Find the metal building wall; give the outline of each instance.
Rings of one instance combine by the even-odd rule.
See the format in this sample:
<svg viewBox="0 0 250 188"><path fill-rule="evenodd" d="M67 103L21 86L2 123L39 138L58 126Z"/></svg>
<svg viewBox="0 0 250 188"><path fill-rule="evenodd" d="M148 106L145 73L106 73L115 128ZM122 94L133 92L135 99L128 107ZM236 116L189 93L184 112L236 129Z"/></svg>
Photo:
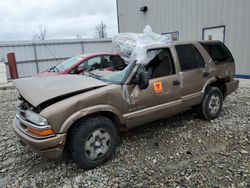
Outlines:
<svg viewBox="0 0 250 188"><path fill-rule="evenodd" d="M161 33L179 31L180 36L180 40L202 40L202 28L225 25L225 43L229 48L235 58L237 74L246 75L250 75L250 0L117 0L117 8L119 28L119 32L141 32L145 26L149 24L152 28L154 32ZM139 8L143 6L147 6L149 10L145 13L141 12Z"/></svg>
<svg viewBox="0 0 250 188"><path fill-rule="evenodd" d="M26 77L34 75L47 69L69 58L83 53L104 52L109 52L116 51L112 43L111 39L88 39L83 40L67 40L45 41L35 41L37 42L25 41L0 43L0 61L7 63L7 54L14 51L16 58L19 77ZM9 78L9 72L8 75Z"/></svg>

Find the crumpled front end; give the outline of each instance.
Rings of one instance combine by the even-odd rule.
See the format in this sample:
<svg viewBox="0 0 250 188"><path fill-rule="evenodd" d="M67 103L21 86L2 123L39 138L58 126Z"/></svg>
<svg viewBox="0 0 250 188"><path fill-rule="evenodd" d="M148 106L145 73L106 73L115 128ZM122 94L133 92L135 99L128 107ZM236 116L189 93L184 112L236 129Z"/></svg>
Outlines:
<svg viewBox="0 0 250 188"><path fill-rule="evenodd" d="M32 120L27 119L27 113L30 111L35 114L37 112L31 111L35 108L26 102L26 101L19 98L16 104L16 106L17 112L13 122L13 129L20 141L20 143L35 151L40 155L49 158L56 158L61 156L64 147L66 136L66 134L55 134L53 130L49 124L40 125L30 121ZM37 117L39 117L39 114L37 114Z"/></svg>

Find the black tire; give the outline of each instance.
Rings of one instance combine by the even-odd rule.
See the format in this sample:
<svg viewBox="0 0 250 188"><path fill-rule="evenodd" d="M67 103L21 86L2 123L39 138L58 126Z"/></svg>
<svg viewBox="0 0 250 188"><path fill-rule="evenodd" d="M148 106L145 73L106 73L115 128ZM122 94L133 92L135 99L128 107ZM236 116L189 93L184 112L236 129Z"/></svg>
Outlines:
<svg viewBox="0 0 250 188"><path fill-rule="evenodd" d="M218 117L221 111L223 103L223 95L220 89L216 87L209 86L206 90L206 92L203 98L203 100L201 106L201 111L202 115L205 119L210 120L214 119Z"/></svg>
<svg viewBox="0 0 250 188"><path fill-rule="evenodd" d="M96 167L102 164L111 158L114 153L117 144L118 136L118 131L116 125L109 119L105 117L101 116L94 116L87 119L83 119L78 121L71 132L69 140L70 140L70 150L73 161L81 168L86 169L91 169ZM91 158L91 154L96 154L96 151L106 151L99 154L97 159ZM97 146L96 143L100 143ZM88 145L89 151L86 145Z"/></svg>

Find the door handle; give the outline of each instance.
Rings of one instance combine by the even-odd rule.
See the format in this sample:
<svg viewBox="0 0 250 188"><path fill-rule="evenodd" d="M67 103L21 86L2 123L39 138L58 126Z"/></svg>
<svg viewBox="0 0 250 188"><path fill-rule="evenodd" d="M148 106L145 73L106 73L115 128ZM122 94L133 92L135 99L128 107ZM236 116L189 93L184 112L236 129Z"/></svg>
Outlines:
<svg viewBox="0 0 250 188"><path fill-rule="evenodd" d="M208 77L209 76L209 72L203 72L203 77Z"/></svg>
<svg viewBox="0 0 250 188"><path fill-rule="evenodd" d="M180 81L178 80L174 80L173 83L174 86L180 85Z"/></svg>

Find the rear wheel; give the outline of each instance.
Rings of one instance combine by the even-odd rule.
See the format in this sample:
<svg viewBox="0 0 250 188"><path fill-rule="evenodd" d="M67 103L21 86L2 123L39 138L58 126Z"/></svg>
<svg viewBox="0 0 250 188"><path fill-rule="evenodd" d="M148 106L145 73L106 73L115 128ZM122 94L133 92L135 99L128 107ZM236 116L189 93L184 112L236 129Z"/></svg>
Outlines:
<svg viewBox="0 0 250 188"><path fill-rule="evenodd" d="M73 160L80 168L89 169L93 168L103 163L111 158L115 151L116 145L117 145L118 133L117 129L114 123L109 119L105 117L101 116L96 116L83 120L79 121L72 132L70 139L71 153Z"/></svg>
<svg viewBox="0 0 250 188"><path fill-rule="evenodd" d="M221 110L223 103L223 97L222 93L220 89L216 87L212 87L210 85L207 89L201 105L201 112L204 118L210 120L217 118L221 111Z"/></svg>

